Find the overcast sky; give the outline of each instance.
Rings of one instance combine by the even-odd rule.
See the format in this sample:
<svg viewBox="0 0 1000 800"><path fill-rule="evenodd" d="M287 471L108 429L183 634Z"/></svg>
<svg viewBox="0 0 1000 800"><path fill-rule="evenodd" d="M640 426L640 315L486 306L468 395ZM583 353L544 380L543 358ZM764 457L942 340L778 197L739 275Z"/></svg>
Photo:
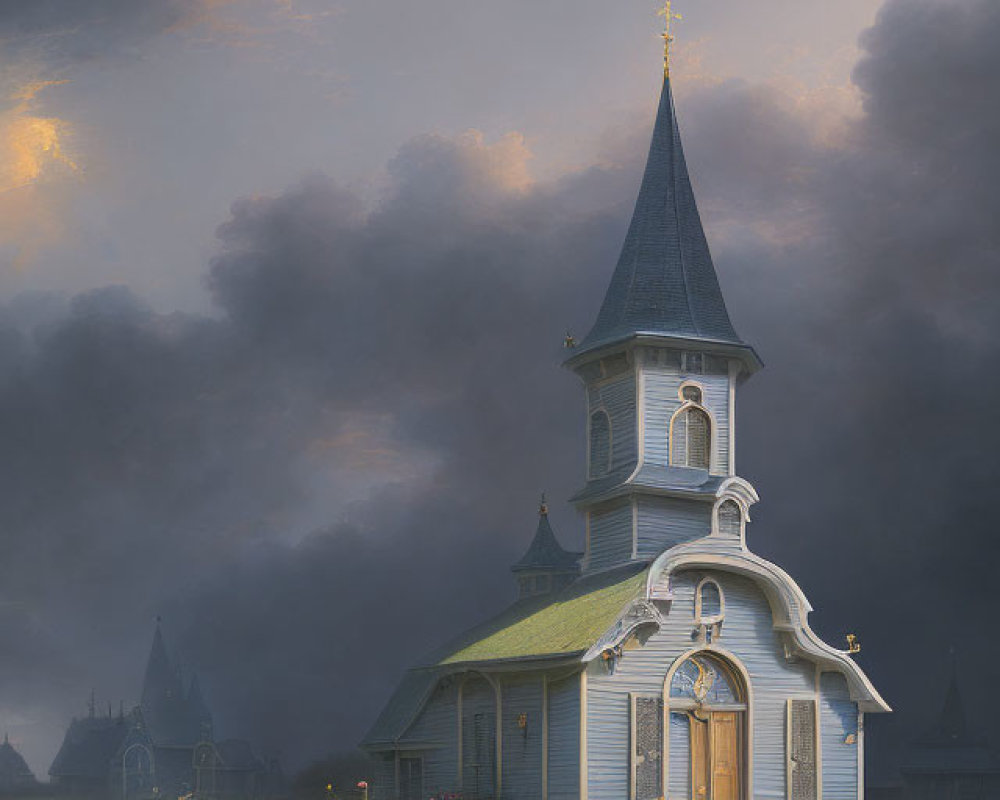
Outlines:
<svg viewBox="0 0 1000 800"><path fill-rule="evenodd" d="M581 387L559 366L564 330L587 331L609 279L634 199L657 100L660 50L655 3L257 0L0 0L0 637L0 723L43 776L71 715L83 713L92 687L100 704L135 703L155 616L162 615L168 646L199 673L221 730L281 751L289 767L357 742L405 665L430 646L504 605L514 593L508 567L529 543L539 491L548 489L557 531L568 546L580 544L582 522L564 503L584 478ZM738 468L761 492L748 542L796 576L817 609L812 622L833 643L857 631L864 665L898 714L870 728L875 774L889 773L899 747L942 700L953 645L980 724L1000 707L980 683L998 656L991 582L998 558L992 503L1000 449L998 280L1000 7L988 0L849 0L836 4L689 0L677 30L675 86L691 170L728 305L738 329L768 363L741 394Z"/></svg>

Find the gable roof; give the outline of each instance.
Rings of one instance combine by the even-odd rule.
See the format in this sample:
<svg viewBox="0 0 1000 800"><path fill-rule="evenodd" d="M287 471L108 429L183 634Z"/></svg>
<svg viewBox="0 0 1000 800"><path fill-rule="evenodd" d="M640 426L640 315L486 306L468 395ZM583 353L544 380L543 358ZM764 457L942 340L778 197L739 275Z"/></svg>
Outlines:
<svg viewBox="0 0 1000 800"><path fill-rule="evenodd" d="M691 185L679 131L669 78L665 78L645 172L627 236L616 268L594 326L578 348L578 354L639 335L703 340L745 347L731 323L721 291Z"/></svg>
<svg viewBox="0 0 1000 800"><path fill-rule="evenodd" d="M74 719L67 730L64 740L49 770L49 775L56 778L72 777L94 779L102 779L107 776L110 765L129 730L130 724L125 718L120 716L115 718L105 717L91 717L83 719Z"/></svg>
<svg viewBox="0 0 1000 800"><path fill-rule="evenodd" d="M471 630L438 652L437 664L441 666L470 663L576 655L585 652L610 628L628 603L642 595L645 587L646 564L639 564L582 578L556 594L517 602L497 617Z"/></svg>
<svg viewBox="0 0 1000 800"><path fill-rule="evenodd" d="M361 746L376 749L381 745L392 744L404 735L442 676L465 665L476 666L520 660L544 660L556 657L580 658L611 628L630 602L644 595L648 569L646 564L633 564L622 568L579 579L559 592L518 601L494 618L473 628L429 655L419 666L407 671L374 724L362 741Z"/></svg>

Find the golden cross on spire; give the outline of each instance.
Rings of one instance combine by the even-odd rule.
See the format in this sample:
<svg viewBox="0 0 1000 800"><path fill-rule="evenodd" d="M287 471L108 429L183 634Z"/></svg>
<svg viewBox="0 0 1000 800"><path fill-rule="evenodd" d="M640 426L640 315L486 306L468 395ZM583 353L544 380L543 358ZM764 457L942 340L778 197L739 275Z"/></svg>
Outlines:
<svg viewBox="0 0 1000 800"><path fill-rule="evenodd" d="M669 77L670 63L670 45L674 38L671 34L671 28L673 20L683 20L682 14L672 12L672 0L665 0L665 5L657 14L665 18L665 27L664 31L661 35L664 41L664 73L665 77Z"/></svg>

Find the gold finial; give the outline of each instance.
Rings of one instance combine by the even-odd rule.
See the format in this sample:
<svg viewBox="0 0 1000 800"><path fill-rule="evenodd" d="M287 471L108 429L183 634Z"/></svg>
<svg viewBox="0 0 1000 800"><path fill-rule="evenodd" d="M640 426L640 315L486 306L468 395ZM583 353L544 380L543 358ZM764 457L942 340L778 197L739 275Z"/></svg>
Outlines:
<svg viewBox="0 0 1000 800"><path fill-rule="evenodd" d="M665 18L665 27L664 31L661 35L664 41L664 76L669 78L670 70L670 45L674 38L671 34L671 27L674 20L678 21L683 19L681 14L672 12L672 0L665 0L665 5L657 14Z"/></svg>
<svg viewBox="0 0 1000 800"><path fill-rule="evenodd" d="M861 652L861 645L856 635L852 633L846 635L848 647L848 653L853 655Z"/></svg>

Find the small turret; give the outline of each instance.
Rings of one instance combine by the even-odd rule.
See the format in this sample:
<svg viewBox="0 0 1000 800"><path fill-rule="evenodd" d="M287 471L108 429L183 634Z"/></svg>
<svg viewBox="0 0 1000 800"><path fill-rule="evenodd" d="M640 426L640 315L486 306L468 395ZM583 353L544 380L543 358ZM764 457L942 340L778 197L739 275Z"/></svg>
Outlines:
<svg viewBox="0 0 1000 800"><path fill-rule="evenodd" d="M556 538L548 518L548 509L544 493L540 501L538 525L532 542L524 556L510 568L518 578L519 597L523 598L557 591L572 582L580 573L578 561L582 554L564 550Z"/></svg>

